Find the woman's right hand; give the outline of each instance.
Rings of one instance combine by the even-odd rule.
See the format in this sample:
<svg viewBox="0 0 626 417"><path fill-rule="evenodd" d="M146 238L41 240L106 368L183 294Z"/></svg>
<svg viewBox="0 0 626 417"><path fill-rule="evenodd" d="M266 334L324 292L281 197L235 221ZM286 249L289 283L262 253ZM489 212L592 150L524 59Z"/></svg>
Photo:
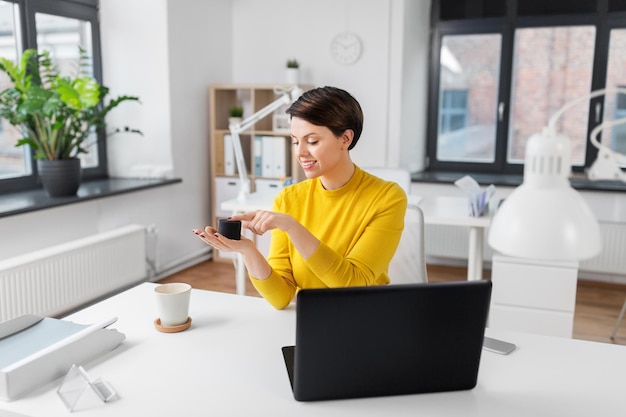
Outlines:
<svg viewBox="0 0 626 417"><path fill-rule="evenodd" d="M289 232L289 228L297 223L294 218L286 214L271 211L260 210L256 211L235 215L228 219L233 220L242 220L242 226L256 234L261 235L273 229L278 229L285 232Z"/></svg>

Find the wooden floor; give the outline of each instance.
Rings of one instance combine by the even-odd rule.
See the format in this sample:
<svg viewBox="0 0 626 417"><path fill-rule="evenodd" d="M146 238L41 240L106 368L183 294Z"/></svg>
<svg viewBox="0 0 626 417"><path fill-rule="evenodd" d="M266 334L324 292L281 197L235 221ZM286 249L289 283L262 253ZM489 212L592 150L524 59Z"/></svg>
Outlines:
<svg viewBox="0 0 626 417"><path fill-rule="evenodd" d="M578 285L575 315L574 320L574 338L578 339L626 345L626 318L622 324L614 341L609 339L622 306L626 298L626 286L614 284L607 284L588 281L581 281ZM222 292L235 293L235 275L233 263L206 261L161 280L160 282L187 282L195 288ZM427 269L430 282L462 280L466 277L466 268L429 265ZM248 281L246 292L248 296L260 296ZM489 271L485 271L488 279Z"/></svg>

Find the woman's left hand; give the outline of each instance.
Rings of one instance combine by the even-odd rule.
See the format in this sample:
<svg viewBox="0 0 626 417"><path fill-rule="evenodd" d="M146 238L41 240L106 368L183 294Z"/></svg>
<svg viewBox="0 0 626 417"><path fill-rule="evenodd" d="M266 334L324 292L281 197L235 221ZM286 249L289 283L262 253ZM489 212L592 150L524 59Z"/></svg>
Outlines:
<svg viewBox="0 0 626 417"><path fill-rule="evenodd" d="M241 235L240 240L232 240L218 233L218 231L212 227L208 226L203 230L197 229L193 229L193 233L206 243L218 250L225 252L236 252L243 253L247 250L254 248L254 242Z"/></svg>

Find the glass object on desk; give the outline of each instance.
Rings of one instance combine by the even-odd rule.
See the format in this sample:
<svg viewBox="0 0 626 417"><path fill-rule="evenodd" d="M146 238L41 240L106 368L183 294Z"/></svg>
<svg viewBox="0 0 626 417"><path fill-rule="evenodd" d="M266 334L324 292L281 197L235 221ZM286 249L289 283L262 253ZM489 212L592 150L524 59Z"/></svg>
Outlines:
<svg viewBox="0 0 626 417"><path fill-rule="evenodd" d="M86 398L82 401L94 400L94 395L96 400L106 403L117 398L117 394L110 384L102 379L98 379L92 382L87 373L82 366L78 366L74 364L67 373L57 391L57 393L70 412L74 411L82 403L81 398ZM86 399L88 395L92 399Z"/></svg>

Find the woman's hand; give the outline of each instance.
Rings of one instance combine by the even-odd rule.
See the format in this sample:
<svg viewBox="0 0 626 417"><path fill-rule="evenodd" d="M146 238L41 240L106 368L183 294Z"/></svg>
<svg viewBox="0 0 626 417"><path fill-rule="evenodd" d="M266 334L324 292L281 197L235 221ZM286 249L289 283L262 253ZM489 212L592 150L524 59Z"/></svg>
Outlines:
<svg viewBox="0 0 626 417"><path fill-rule="evenodd" d="M261 235L273 229L278 229L288 233L290 228L296 223L295 219L288 215L276 212L259 210L260 211L250 212L232 216L230 220L242 220L242 226L256 234Z"/></svg>
<svg viewBox="0 0 626 417"><path fill-rule="evenodd" d="M277 212L267 211L259 211L251 212L235 215L229 218L231 220L242 220L242 226L258 235L263 235L264 233L273 229L278 229L288 234L289 238L295 247L304 259L308 259L319 246L321 242L295 219L289 215Z"/></svg>
<svg viewBox="0 0 626 417"><path fill-rule="evenodd" d="M224 252L235 252L244 253L255 247L253 241L242 236L241 236L240 240L232 240L218 233L218 231L211 226L207 226L204 230L197 229L193 229L193 233L197 235L200 239L214 248Z"/></svg>
<svg viewBox="0 0 626 417"><path fill-rule="evenodd" d="M249 274L257 279L262 280L266 279L271 275L272 269L263 256L257 249L253 241L243 236L240 237L240 240L232 240L225 237L212 227L208 226L203 230L197 229L193 229L193 233L197 235L200 239L214 248L224 252L237 252L242 254L243 261Z"/></svg>

